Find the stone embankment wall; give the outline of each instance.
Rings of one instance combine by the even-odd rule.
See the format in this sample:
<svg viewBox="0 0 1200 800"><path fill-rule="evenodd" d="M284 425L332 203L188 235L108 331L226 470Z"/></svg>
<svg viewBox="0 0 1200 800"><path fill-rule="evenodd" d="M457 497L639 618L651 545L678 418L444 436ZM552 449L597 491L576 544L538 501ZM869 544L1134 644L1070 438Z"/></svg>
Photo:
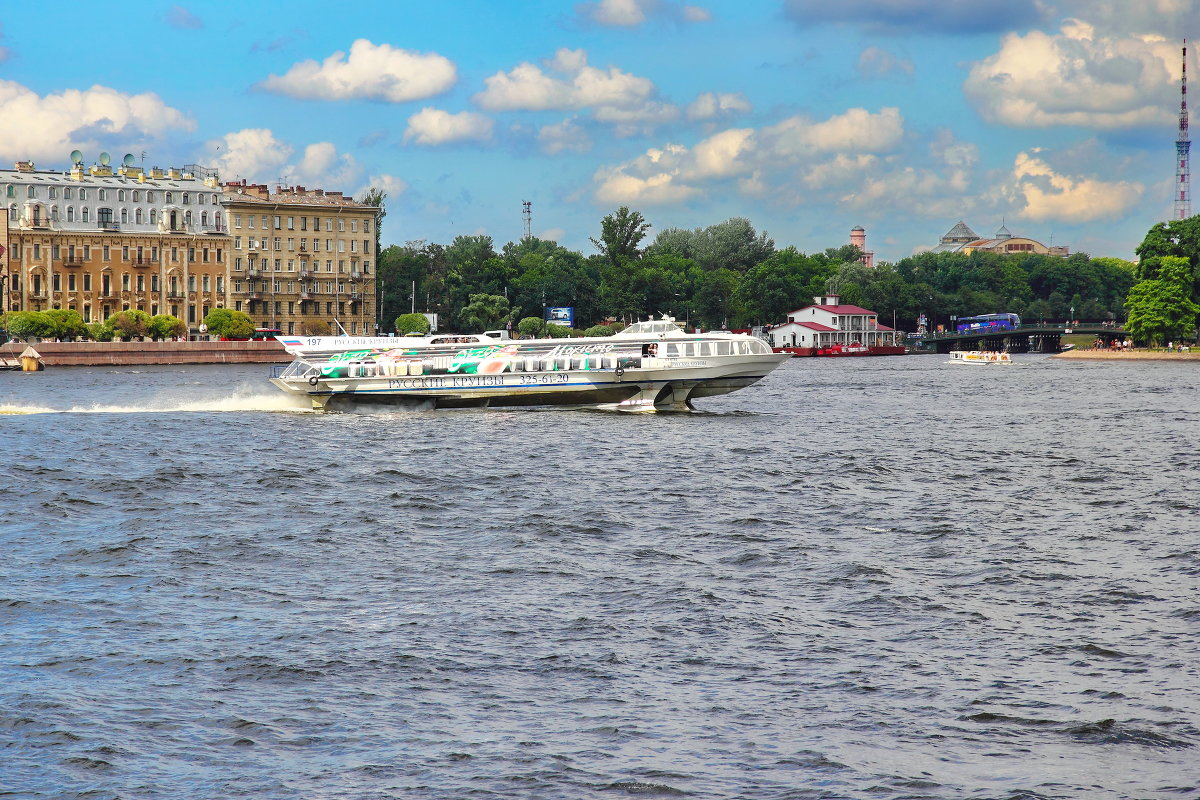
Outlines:
<svg viewBox="0 0 1200 800"><path fill-rule="evenodd" d="M1104 349L1086 350L1080 350L1076 349L1051 356L1056 359L1083 360L1146 360L1169 361L1200 361L1200 351L1194 352L1172 352L1148 350L1108 350Z"/></svg>
<svg viewBox="0 0 1200 800"><path fill-rule="evenodd" d="M32 345L47 366L148 365L214 364L227 363L287 363L292 359L277 341L234 341L136 342L40 342ZM18 355L28 345L14 342L0 347L3 352L17 348L13 355Z"/></svg>

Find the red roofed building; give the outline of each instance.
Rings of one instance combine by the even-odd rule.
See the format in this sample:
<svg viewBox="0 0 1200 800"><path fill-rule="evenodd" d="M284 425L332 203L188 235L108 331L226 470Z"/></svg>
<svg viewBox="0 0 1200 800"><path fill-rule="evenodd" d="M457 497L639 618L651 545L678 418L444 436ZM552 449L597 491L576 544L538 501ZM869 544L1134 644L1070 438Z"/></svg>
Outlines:
<svg viewBox="0 0 1200 800"><path fill-rule="evenodd" d="M855 305L841 304L839 295L814 297L814 304L789 312L786 322L768 328L767 333L772 347L808 351L797 354L814 355L816 351L837 346L845 347L860 346L879 354L895 349L902 353L904 348L895 329L879 324L876 312Z"/></svg>

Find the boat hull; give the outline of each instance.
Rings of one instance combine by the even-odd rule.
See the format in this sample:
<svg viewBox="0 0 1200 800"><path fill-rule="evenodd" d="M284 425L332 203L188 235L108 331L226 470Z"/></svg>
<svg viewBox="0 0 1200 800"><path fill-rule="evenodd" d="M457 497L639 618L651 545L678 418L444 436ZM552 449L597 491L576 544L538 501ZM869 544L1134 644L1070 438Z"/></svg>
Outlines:
<svg viewBox="0 0 1200 800"><path fill-rule="evenodd" d="M326 409L355 404L381 404L401 407L448 408L543 406L598 406L613 405L626 410L654 410L691 408L691 399L722 395L748 386L763 378L790 355L765 354L739 357L735 363L723 364L692 360L694 366L678 367L548 371L487 374L438 374L397 377L339 377L271 378L273 384L290 394L307 398L315 408Z"/></svg>

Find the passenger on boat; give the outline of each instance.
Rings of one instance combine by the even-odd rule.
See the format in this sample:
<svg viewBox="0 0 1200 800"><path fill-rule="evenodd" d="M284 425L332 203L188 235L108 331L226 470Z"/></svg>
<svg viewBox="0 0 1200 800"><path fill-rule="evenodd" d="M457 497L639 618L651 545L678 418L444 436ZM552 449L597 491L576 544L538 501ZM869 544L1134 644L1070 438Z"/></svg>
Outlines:
<svg viewBox="0 0 1200 800"><path fill-rule="evenodd" d="M649 357L653 357L657 355L657 343L651 343L644 346L643 351L643 355Z"/></svg>

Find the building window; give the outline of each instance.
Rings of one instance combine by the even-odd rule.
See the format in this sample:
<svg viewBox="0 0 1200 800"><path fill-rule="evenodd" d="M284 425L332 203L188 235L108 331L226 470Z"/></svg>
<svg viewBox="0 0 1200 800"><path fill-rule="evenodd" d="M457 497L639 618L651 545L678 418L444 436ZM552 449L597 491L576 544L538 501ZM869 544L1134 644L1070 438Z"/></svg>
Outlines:
<svg viewBox="0 0 1200 800"><path fill-rule="evenodd" d="M202 278L202 283L203 291L207 292L210 291L210 276L205 274Z"/></svg>
<svg viewBox="0 0 1200 800"><path fill-rule="evenodd" d="M60 273L55 272L52 278L52 290L56 292L61 291L61 284Z"/></svg>
<svg viewBox="0 0 1200 800"><path fill-rule="evenodd" d="M126 192L123 190L119 190L117 200L123 202L126 198Z"/></svg>
<svg viewBox="0 0 1200 800"><path fill-rule="evenodd" d="M190 204L189 193L183 191L182 196L182 204L186 205Z"/></svg>
<svg viewBox="0 0 1200 800"><path fill-rule="evenodd" d="M79 199L82 201L87 199L87 190L84 188L79 188Z"/></svg>
<svg viewBox="0 0 1200 800"><path fill-rule="evenodd" d="M147 191L146 196L146 200L149 204L155 202L155 196L153 191Z"/></svg>
<svg viewBox="0 0 1200 800"><path fill-rule="evenodd" d="M235 250L242 250L242 241L241 236L235 236Z"/></svg>
<svg viewBox="0 0 1200 800"><path fill-rule="evenodd" d="M140 207L135 210L135 223L139 225L143 223L143 211Z"/></svg>
<svg viewBox="0 0 1200 800"><path fill-rule="evenodd" d="M165 192L165 201L168 205L173 202L173 193L169 192Z"/></svg>
<svg viewBox="0 0 1200 800"><path fill-rule="evenodd" d="M98 189L98 199L102 201L106 200L106 189Z"/></svg>
<svg viewBox="0 0 1200 800"><path fill-rule="evenodd" d="M75 211L73 206L67 206L67 222L74 222L75 215Z"/></svg>
<svg viewBox="0 0 1200 800"><path fill-rule="evenodd" d="M223 276L218 275L216 278L216 290L219 294L224 292L224 281Z"/></svg>
<svg viewBox="0 0 1200 800"><path fill-rule="evenodd" d="M345 220L340 218L338 220L338 232L345 232Z"/></svg>
<svg viewBox="0 0 1200 800"><path fill-rule="evenodd" d="M156 274L151 274L151 292L159 292L159 276Z"/></svg>
<svg viewBox="0 0 1200 800"><path fill-rule="evenodd" d="M188 259L189 263L195 262L196 258L195 257L195 248L188 248Z"/></svg>
<svg viewBox="0 0 1200 800"><path fill-rule="evenodd" d="M107 263L110 259L110 248L107 244L102 247L102 260Z"/></svg>
<svg viewBox="0 0 1200 800"><path fill-rule="evenodd" d="M290 216L287 219L287 230L294 230L294 217Z"/></svg>
<svg viewBox="0 0 1200 800"><path fill-rule="evenodd" d="M279 215L275 215L273 219L274 223L274 227L276 230L281 229L281 218Z"/></svg>
<svg viewBox="0 0 1200 800"><path fill-rule="evenodd" d="M128 209L122 208L120 212L121 221L122 225L128 223Z"/></svg>
<svg viewBox="0 0 1200 800"><path fill-rule="evenodd" d="M72 292L76 291L76 273L73 272L68 275L68 291Z"/></svg>
<svg viewBox="0 0 1200 800"><path fill-rule="evenodd" d="M369 220L363 220L363 233L370 233L370 224L371 224Z"/></svg>
<svg viewBox="0 0 1200 800"><path fill-rule="evenodd" d="M36 198L36 187L30 185L27 189L27 198Z"/></svg>
<svg viewBox="0 0 1200 800"><path fill-rule="evenodd" d="M85 273L83 276L83 291L88 292L92 291L92 275L89 273Z"/></svg>
<svg viewBox="0 0 1200 800"><path fill-rule="evenodd" d="M139 202L140 198L140 193L137 189L132 192L132 202Z"/></svg>
<svg viewBox="0 0 1200 800"><path fill-rule="evenodd" d="M277 252L282 249L281 244L281 237L274 237L274 248Z"/></svg>
<svg viewBox="0 0 1200 800"><path fill-rule="evenodd" d="M129 291L131 286L130 279L130 275L127 273L122 273L122 290Z"/></svg>
<svg viewBox="0 0 1200 800"><path fill-rule="evenodd" d="M89 208L85 205L81 210L81 218L82 222L89 222Z"/></svg>
<svg viewBox="0 0 1200 800"><path fill-rule="evenodd" d="M207 211L203 211L201 215L201 224L204 228L208 226L208 215Z"/></svg>
<svg viewBox="0 0 1200 800"><path fill-rule="evenodd" d="M15 198L16 195L15 188L12 184L8 184L6 193L8 198Z"/></svg>
<svg viewBox="0 0 1200 800"><path fill-rule="evenodd" d="M149 211L149 223L152 225L156 224L157 220L157 214L156 209L152 208Z"/></svg>
<svg viewBox="0 0 1200 800"><path fill-rule="evenodd" d="M281 259L274 259L274 272L280 272L282 267Z"/></svg>
<svg viewBox="0 0 1200 800"><path fill-rule="evenodd" d="M137 276L136 284L138 292L144 292L145 288L145 275L140 272Z"/></svg>
<svg viewBox="0 0 1200 800"><path fill-rule="evenodd" d="M240 214L234 214L234 227L240 229L242 226L242 218Z"/></svg>

